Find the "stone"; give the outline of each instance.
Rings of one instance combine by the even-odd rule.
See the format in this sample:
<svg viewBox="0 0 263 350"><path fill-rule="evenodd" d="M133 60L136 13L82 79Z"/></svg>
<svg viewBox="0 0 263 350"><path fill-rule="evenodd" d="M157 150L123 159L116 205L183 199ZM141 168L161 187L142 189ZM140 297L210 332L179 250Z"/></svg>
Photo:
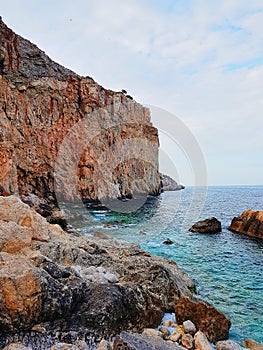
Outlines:
<svg viewBox="0 0 263 350"><path fill-rule="evenodd" d="M152 125L149 110L127 96L104 88L89 77L82 77L53 61L35 45L15 33L0 20L0 56L1 60L0 73L1 82L0 97L0 117L1 137L0 160L0 183L1 193L27 195L33 193L39 197L53 201L53 198L65 198L73 201L80 196L85 199L124 198L132 196L136 193L156 195L160 194L160 178L158 168L158 130Z"/></svg>
<svg viewBox="0 0 263 350"><path fill-rule="evenodd" d="M193 335L195 334L197 330L196 329L196 325L195 327L194 323L189 320L187 320L183 322L183 325L185 333Z"/></svg>
<svg viewBox="0 0 263 350"><path fill-rule="evenodd" d="M113 350L154 350L185 350L185 348L175 343L163 340L160 336L148 336L144 334L122 332L119 337L118 335L114 341Z"/></svg>
<svg viewBox="0 0 263 350"><path fill-rule="evenodd" d="M170 245L174 243L174 241L168 238L169 239L167 239L161 243L164 243L162 244Z"/></svg>
<svg viewBox="0 0 263 350"><path fill-rule="evenodd" d="M196 325L197 329L201 331L206 335L210 342L214 342L227 339L229 334L229 330L231 325L230 321L218 310L208 303L197 298L187 298L181 297L176 304L176 319L179 324L182 324L185 320L190 320Z"/></svg>
<svg viewBox="0 0 263 350"><path fill-rule="evenodd" d="M199 331L195 334L194 338L195 348L195 349L200 350L213 350L213 349L208 340L206 336L203 332Z"/></svg>
<svg viewBox="0 0 263 350"><path fill-rule="evenodd" d="M163 333L158 330L149 328L145 328L147 329L144 329L142 334L150 337L162 337L163 335Z"/></svg>
<svg viewBox="0 0 263 350"><path fill-rule="evenodd" d="M103 339L98 345L97 350L112 350L112 348L109 342Z"/></svg>
<svg viewBox="0 0 263 350"><path fill-rule="evenodd" d="M160 329L159 327L159 332L163 333L162 334L162 337L166 340L168 339L171 334L169 330L167 328L163 327L161 327Z"/></svg>
<svg viewBox="0 0 263 350"><path fill-rule="evenodd" d="M15 334L23 335L21 339L35 349L44 350L60 343L75 345L78 339L107 339L120 333L124 330L135 330L140 333L145 328L156 328L162 321L164 310L173 310L175 301L182 295L190 298L194 285L185 272L178 267L176 263L168 259L163 259L144 251L136 244L123 243L111 240L99 240L94 237L81 236L77 237L69 235L57 225L50 224L41 216L16 196L0 197L0 243L0 345L18 341Z"/></svg>
<svg viewBox="0 0 263 350"><path fill-rule="evenodd" d="M207 233L217 233L222 231L221 224L221 222L214 217L213 217L200 221L199 221L192 226L189 230L190 232Z"/></svg>
<svg viewBox="0 0 263 350"><path fill-rule="evenodd" d="M242 348L239 344L232 340L224 340L216 343L216 349L219 350L242 350Z"/></svg>
<svg viewBox="0 0 263 350"><path fill-rule="evenodd" d="M263 239L263 211L259 211L247 210L237 217L234 217L229 228L229 230L239 233L240 233L253 237L261 239Z"/></svg>
<svg viewBox="0 0 263 350"><path fill-rule="evenodd" d="M247 349L248 348L252 350L263 350L263 344L257 342L251 339L247 339L244 341L244 345Z"/></svg>
<svg viewBox="0 0 263 350"><path fill-rule="evenodd" d="M184 334L182 337L181 342L182 346L189 350L194 348L194 339L192 335L190 334Z"/></svg>
<svg viewBox="0 0 263 350"><path fill-rule="evenodd" d="M183 332L182 327L178 326L177 326L174 332L170 335L169 340L174 341L172 342L177 342L182 338L183 334Z"/></svg>

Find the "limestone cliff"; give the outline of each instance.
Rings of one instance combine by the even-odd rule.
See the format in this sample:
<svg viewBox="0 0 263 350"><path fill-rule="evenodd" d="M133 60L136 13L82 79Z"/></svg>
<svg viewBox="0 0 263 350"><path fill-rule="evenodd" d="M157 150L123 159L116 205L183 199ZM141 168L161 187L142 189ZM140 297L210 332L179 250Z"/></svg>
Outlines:
<svg viewBox="0 0 263 350"><path fill-rule="evenodd" d="M145 108L121 92L106 90L89 77L82 77L52 61L46 54L29 41L17 35L0 20L0 192L7 194L17 193L22 194L33 193L41 197L54 199L56 192L55 184L67 198L72 198L78 194L83 198L96 200L106 197L116 198L123 197L130 197L135 193L160 194L160 181L158 169L158 131L151 124L149 110Z"/></svg>

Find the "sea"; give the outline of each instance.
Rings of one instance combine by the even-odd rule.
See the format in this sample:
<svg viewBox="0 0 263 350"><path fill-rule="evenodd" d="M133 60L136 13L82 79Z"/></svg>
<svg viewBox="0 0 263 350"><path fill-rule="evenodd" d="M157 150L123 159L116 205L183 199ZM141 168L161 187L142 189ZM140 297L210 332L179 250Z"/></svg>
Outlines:
<svg viewBox="0 0 263 350"><path fill-rule="evenodd" d="M232 219L248 209L263 210L263 186L212 186L207 188L200 188L190 187L180 191L164 192L158 197L149 197L145 203L135 210L125 213L96 205L90 205L81 210L81 215L84 220L79 220L77 224L83 235L90 235L95 231L103 232L108 235L121 241L137 243L144 249L158 256L173 259L193 279L196 285L198 296L212 304L226 315L231 321L230 338L242 344L244 339L251 338L258 342L263 343L263 241L227 230ZM215 217L222 223L222 232L215 234L206 234L194 233L187 231L195 221ZM167 245L163 243L168 238L175 243Z"/></svg>

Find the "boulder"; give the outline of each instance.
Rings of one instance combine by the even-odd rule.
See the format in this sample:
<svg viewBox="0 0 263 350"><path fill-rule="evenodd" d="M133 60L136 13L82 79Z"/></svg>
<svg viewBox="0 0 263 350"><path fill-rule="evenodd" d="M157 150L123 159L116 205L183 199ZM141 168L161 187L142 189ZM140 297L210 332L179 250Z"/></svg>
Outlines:
<svg viewBox="0 0 263 350"><path fill-rule="evenodd" d="M200 350L213 350L213 349L206 336L203 332L199 331L195 334L194 338L195 348L195 349Z"/></svg>
<svg viewBox="0 0 263 350"><path fill-rule="evenodd" d="M239 344L232 340L224 340L216 343L216 349L219 350L242 350L242 348Z"/></svg>
<svg viewBox="0 0 263 350"><path fill-rule="evenodd" d="M189 230L190 232L207 233L217 233L222 231L221 224L221 222L214 217L213 217L200 221L199 221L192 226Z"/></svg>
<svg viewBox="0 0 263 350"><path fill-rule="evenodd" d="M199 299L195 298L189 298L181 297L176 304L176 317L177 323L182 324L185 320L190 320L196 325L197 329L203 332L209 340L211 342L215 342L219 340L223 340L228 338L229 331L231 324L229 320L218 310L208 303Z"/></svg>
<svg viewBox="0 0 263 350"><path fill-rule="evenodd" d="M252 350L263 350L263 344L257 342L251 339L247 339L244 341L244 345L247 349L248 348Z"/></svg>
<svg viewBox="0 0 263 350"><path fill-rule="evenodd" d="M263 211L259 211L247 210L237 217L234 217L229 228L229 230L247 235L253 237L260 238L258 239L263 239Z"/></svg>

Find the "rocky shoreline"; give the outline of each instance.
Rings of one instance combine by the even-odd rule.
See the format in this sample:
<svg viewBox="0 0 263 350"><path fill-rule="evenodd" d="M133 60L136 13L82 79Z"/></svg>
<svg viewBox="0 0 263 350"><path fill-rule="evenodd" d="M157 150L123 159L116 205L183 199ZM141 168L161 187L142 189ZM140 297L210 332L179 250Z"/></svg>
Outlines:
<svg viewBox="0 0 263 350"><path fill-rule="evenodd" d="M211 341L227 338L230 323L224 315L207 303L194 297L195 286L184 271L173 261L156 257L144 251L137 244L124 244L112 239L78 236L73 231L70 235L57 225L50 224L41 216L15 196L0 197L0 259L1 263L0 280L0 348L4 348L9 344L19 341L33 350L48 349L59 343L67 343L75 346L79 341L84 342L89 346L118 335L123 331L142 333L145 328L157 328L165 312L175 312L183 318L191 316ZM196 310L204 310L204 312L194 312L196 304Z"/></svg>

